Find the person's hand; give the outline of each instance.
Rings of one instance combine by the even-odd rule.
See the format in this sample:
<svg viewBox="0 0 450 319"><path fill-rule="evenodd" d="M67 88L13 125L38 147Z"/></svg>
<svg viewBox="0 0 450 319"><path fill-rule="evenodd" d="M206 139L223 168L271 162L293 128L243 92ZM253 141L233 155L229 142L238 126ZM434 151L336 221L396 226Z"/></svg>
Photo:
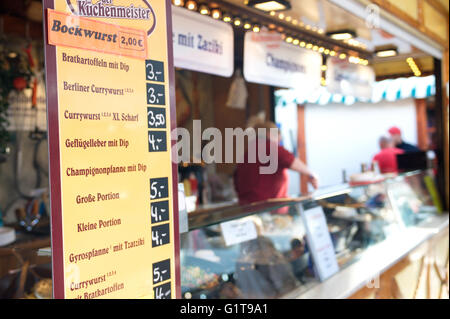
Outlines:
<svg viewBox="0 0 450 319"><path fill-rule="evenodd" d="M317 189L318 187L318 180L317 176L313 175L315 174L310 174L308 178L308 182L312 185L314 189Z"/></svg>

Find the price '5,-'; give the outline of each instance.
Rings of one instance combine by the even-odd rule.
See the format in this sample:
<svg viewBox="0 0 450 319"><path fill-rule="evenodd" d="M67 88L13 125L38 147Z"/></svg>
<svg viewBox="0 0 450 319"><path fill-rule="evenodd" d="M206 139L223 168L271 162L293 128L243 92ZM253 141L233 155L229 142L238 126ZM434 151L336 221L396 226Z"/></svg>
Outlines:
<svg viewBox="0 0 450 319"><path fill-rule="evenodd" d="M152 178L150 181L150 198L151 200L161 198L168 197L168 178Z"/></svg>

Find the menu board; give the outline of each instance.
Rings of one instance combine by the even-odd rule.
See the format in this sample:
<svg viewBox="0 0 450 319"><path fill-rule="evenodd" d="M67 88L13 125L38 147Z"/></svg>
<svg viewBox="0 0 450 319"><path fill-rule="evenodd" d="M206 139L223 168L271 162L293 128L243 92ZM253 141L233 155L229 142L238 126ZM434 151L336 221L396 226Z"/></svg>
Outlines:
<svg viewBox="0 0 450 319"><path fill-rule="evenodd" d="M169 0L148 1L144 0L44 0L47 97L51 198L52 251L53 265L53 292L55 298L146 298L165 299L179 297L178 214L176 165L172 161L170 131L175 125L174 82L171 30L171 5Z"/></svg>
<svg viewBox="0 0 450 319"><path fill-rule="evenodd" d="M314 267L320 280L322 281L328 278L337 272L338 272L339 268L336 257L334 247L328 228L325 216L322 207L312 200L311 202L307 202L300 205L302 219L306 229L307 242L313 258L314 263Z"/></svg>

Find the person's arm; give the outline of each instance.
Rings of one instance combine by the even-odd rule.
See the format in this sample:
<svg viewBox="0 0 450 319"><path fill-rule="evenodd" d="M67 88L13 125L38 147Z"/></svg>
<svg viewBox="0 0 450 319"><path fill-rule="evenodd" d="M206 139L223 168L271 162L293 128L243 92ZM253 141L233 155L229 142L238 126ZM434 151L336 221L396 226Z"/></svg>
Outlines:
<svg viewBox="0 0 450 319"><path fill-rule="evenodd" d="M308 180L311 184L316 190L318 187L318 180L317 178L309 169L299 158L295 158L290 167L289 168L300 173L305 175L308 176Z"/></svg>

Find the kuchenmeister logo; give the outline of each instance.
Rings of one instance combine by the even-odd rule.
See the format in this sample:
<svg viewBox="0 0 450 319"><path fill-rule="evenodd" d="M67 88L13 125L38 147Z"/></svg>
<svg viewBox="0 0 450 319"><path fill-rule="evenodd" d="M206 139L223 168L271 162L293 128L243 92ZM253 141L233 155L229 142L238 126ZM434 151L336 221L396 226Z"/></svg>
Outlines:
<svg viewBox="0 0 450 319"><path fill-rule="evenodd" d="M91 0L76 0L77 10L73 5L71 0L66 0L68 6L73 14L84 17L106 18L123 19L147 20L152 22L152 27L148 30L147 34L150 35L154 29L156 24L155 15L153 9L147 0L142 1L145 6L136 6L132 4L127 6L114 5L113 0L99 0L95 2Z"/></svg>

